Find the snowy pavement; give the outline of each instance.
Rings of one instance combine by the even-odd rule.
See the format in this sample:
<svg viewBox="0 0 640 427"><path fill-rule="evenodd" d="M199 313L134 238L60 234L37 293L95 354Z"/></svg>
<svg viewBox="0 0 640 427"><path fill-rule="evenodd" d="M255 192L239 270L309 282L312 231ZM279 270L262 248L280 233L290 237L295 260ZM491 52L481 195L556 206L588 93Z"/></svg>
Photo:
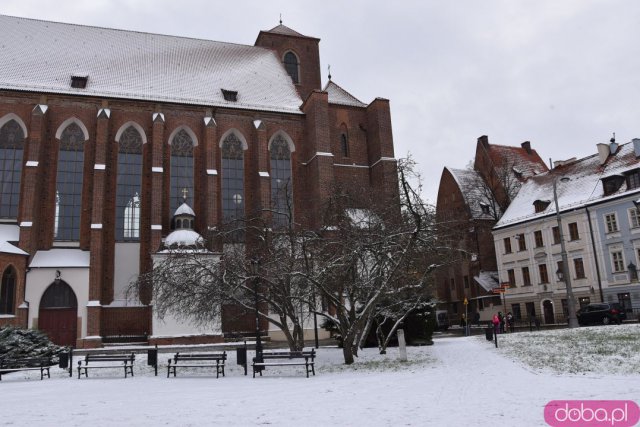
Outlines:
<svg viewBox="0 0 640 427"><path fill-rule="evenodd" d="M340 366L341 351L334 348L321 348L318 352L317 376L307 379L302 370L290 367L276 373L272 368L261 378L244 377L232 354L226 377L218 379L198 373L179 373L177 378L166 379L166 368L160 370L155 378L141 360L136 361L136 377L124 379L121 373L100 372L98 377L81 380L65 377L59 369L52 370L52 379L24 380L33 373L21 373L4 376L0 386L0 425L31 426L210 426L293 425L322 426L544 426L543 410L546 403L555 399L626 399L638 401L640 397L640 374L623 376L589 374L561 376L537 372L505 358L489 343L478 337L456 338L438 338L434 347L409 347L409 366L396 367L397 349L391 349L386 357L377 355L375 349L367 349L361 357L367 362L357 368Z"/></svg>

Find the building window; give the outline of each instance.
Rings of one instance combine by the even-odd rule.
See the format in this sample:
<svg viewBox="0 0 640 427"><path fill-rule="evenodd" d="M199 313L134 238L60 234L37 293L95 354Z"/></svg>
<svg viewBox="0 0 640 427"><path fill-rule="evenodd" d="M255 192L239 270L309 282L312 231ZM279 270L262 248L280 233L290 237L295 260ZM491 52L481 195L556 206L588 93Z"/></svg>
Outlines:
<svg viewBox="0 0 640 427"><path fill-rule="evenodd" d="M171 150L170 200L169 213L171 217L176 209L185 201L186 195L191 194L194 201L194 171L193 151L195 143L189 133L184 129L180 129L170 142Z"/></svg>
<svg viewBox="0 0 640 427"><path fill-rule="evenodd" d="M540 230L534 232L535 247L538 248L543 247L544 245L542 233L542 231Z"/></svg>
<svg viewBox="0 0 640 427"><path fill-rule="evenodd" d="M537 200L533 202L534 206L534 209L536 213L542 212L549 206L550 202L551 201L541 200Z"/></svg>
<svg viewBox="0 0 640 427"><path fill-rule="evenodd" d="M515 272L513 269L509 269L508 271L507 269L508 278L508 282L511 288L516 286Z"/></svg>
<svg viewBox="0 0 640 427"><path fill-rule="evenodd" d="M607 233L611 233L619 231L618 230L617 219L615 213L610 213L612 214L607 214L604 216Z"/></svg>
<svg viewBox="0 0 640 427"><path fill-rule="evenodd" d="M237 98L238 92L236 91L221 89L221 92L222 90L224 100L232 102L237 102Z"/></svg>
<svg viewBox="0 0 640 427"><path fill-rule="evenodd" d="M612 266L613 272L623 272L625 267L624 266L624 261L623 254L621 250L617 250L619 251L612 251L611 254Z"/></svg>
<svg viewBox="0 0 640 427"><path fill-rule="evenodd" d="M631 228L639 228L640 226L640 210L639 210L635 207L628 210L629 216L629 221Z"/></svg>
<svg viewBox="0 0 640 427"><path fill-rule="evenodd" d="M4 271L0 287L0 315L11 315L15 314L14 307L15 303L14 299L15 299L16 276L13 268L9 267Z"/></svg>
<svg viewBox="0 0 640 427"><path fill-rule="evenodd" d="M526 302L525 305L527 316L529 318L534 317L536 316L535 305L533 302Z"/></svg>
<svg viewBox="0 0 640 427"><path fill-rule="evenodd" d="M136 128L129 126L122 134L118 142L117 186L116 191L116 240L139 240L140 234L140 198L142 183L142 137Z"/></svg>
<svg viewBox="0 0 640 427"><path fill-rule="evenodd" d="M223 142L222 147L222 205L223 221L228 222L244 218L244 157L243 144L233 132L227 136Z"/></svg>
<svg viewBox="0 0 640 427"><path fill-rule="evenodd" d="M521 307L519 303L515 303L517 304L512 304L511 307L512 314L515 320L522 320L521 309Z"/></svg>
<svg viewBox="0 0 640 427"><path fill-rule="evenodd" d="M463 279L464 287L465 289L469 289L470 284L469 281L469 277L465 275L464 277L463 275Z"/></svg>
<svg viewBox="0 0 640 427"><path fill-rule="evenodd" d="M530 277L529 268L527 267L522 267L522 271L523 283L524 286L530 286L532 285Z"/></svg>
<svg viewBox="0 0 640 427"><path fill-rule="evenodd" d="M556 244L560 244L560 231L558 226L554 226L553 228L552 226L553 243Z"/></svg>
<svg viewBox="0 0 640 427"><path fill-rule="evenodd" d="M515 237L518 242L519 251L524 251L528 248L526 248L526 244L525 235L523 234L519 234Z"/></svg>
<svg viewBox="0 0 640 427"><path fill-rule="evenodd" d="M625 180L623 176L618 175L614 175L603 179L603 188L605 196L612 194L618 191Z"/></svg>
<svg viewBox="0 0 640 427"><path fill-rule="evenodd" d="M583 279L585 278L585 274L583 262L582 258L576 258L572 261L574 261L574 265L576 277L576 279Z"/></svg>
<svg viewBox="0 0 640 427"><path fill-rule="evenodd" d="M16 219L18 215L18 211L20 194L20 185L22 169L24 148L24 133L22 128L16 120L9 120L0 130L0 218L7 218Z"/></svg>
<svg viewBox="0 0 640 427"><path fill-rule="evenodd" d="M547 268L546 264L539 264L540 284L545 284L549 283Z"/></svg>
<svg viewBox="0 0 640 427"><path fill-rule="evenodd" d="M273 224L276 226L285 226L289 224L293 214L292 180L291 163L291 151L288 143L282 135L277 135L270 144L271 170L271 202L273 206Z"/></svg>
<svg viewBox="0 0 640 427"><path fill-rule="evenodd" d="M78 241L80 236L80 226L82 207L82 193L84 158L84 133L78 124L72 122L61 133L57 167L57 173L56 184L57 188L56 199L56 208L54 236L54 240L71 241Z"/></svg>
<svg viewBox="0 0 640 427"><path fill-rule="evenodd" d="M299 62L297 57L294 53L289 51L284 56L284 64L286 71L290 76L294 84L299 84Z"/></svg>
<svg viewBox="0 0 640 427"><path fill-rule="evenodd" d="M350 157L349 145L347 135L343 132L340 137L341 150L342 152L343 157Z"/></svg>
<svg viewBox="0 0 640 427"><path fill-rule="evenodd" d="M512 253L511 241L510 238L505 238L503 239L505 254L509 254Z"/></svg>
<svg viewBox="0 0 640 427"><path fill-rule="evenodd" d="M627 175L627 190L634 189L640 187L640 171L636 170Z"/></svg>
<svg viewBox="0 0 640 427"><path fill-rule="evenodd" d="M88 76L71 76L71 87L74 88L79 88L83 89L86 88L88 80Z"/></svg>
<svg viewBox="0 0 640 427"><path fill-rule="evenodd" d="M569 230L570 240L572 241L579 240L579 236L577 223L573 222L574 223L569 223Z"/></svg>

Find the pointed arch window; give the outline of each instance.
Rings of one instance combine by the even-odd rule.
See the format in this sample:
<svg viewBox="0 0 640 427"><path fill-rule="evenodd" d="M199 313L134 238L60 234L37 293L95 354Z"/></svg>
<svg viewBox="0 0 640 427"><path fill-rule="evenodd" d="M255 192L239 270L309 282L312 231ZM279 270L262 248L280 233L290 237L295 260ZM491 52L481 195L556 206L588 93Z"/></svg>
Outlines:
<svg viewBox="0 0 640 427"><path fill-rule="evenodd" d="M242 143L234 133L230 133L224 140L222 144L222 205L223 221L230 222L244 217L244 153Z"/></svg>
<svg viewBox="0 0 640 427"><path fill-rule="evenodd" d="M9 218L16 219L18 215L20 192L20 184L23 160L24 146L24 140L25 136L22 128L16 120L10 120L0 128L0 218Z"/></svg>
<svg viewBox="0 0 640 427"><path fill-rule="evenodd" d="M56 184L57 188L56 199L56 212L54 236L54 240L71 241L78 241L80 236L80 226L82 207L82 193L84 158L84 143L85 139L83 131L77 123L71 123L61 132L57 168L57 175Z"/></svg>
<svg viewBox="0 0 640 427"><path fill-rule="evenodd" d="M349 143L348 140L346 133L341 133L340 140L342 155L344 157L350 157Z"/></svg>
<svg viewBox="0 0 640 427"><path fill-rule="evenodd" d="M171 175L170 198L170 216L184 202L183 193L184 189L187 190L186 194L194 194L193 188L194 168L193 154L195 142L186 130L182 129L176 133L171 142Z"/></svg>
<svg viewBox="0 0 640 427"><path fill-rule="evenodd" d="M297 56L293 52L289 51L284 56L284 63L285 69L290 76L294 84L299 84L299 62Z"/></svg>
<svg viewBox="0 0 640 427"><path fill-rule="evenodd" d="M277 135L271 142L270 150L271 182L271 198L273 210L273 222L274 226L286 226L293 213L291 171L291 151L288 143L282 135Z"/></svg>
<svg viewBox="0 0 640 427"><path fill-rule="evenodd" d="M140 198L142 183L142 154L143 140L138 130L134 126L130 126L121 134L118 144L117 184L116 193L116 240L120 241L127 240L140 240Z"/></svg>
<svg viewBox="0 0 640 427"><path fill-rule="evenodd" d="M16 277L15 271L11 266L4 271L0 285L0 315L10 315L15 314L14 305L15 307L15 299Z"/></svg>

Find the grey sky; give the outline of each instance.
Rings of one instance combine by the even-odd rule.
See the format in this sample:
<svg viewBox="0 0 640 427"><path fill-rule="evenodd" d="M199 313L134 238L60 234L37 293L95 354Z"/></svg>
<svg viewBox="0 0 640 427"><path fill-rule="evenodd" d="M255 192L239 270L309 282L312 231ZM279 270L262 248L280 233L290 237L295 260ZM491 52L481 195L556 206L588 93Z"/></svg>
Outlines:
<svg viewBox="0 0 640 427"><path fill-rule="evenodd" d="M640 135L640 2L629 0L524 0L389 1L367 0L280 1L142 0L43 1L29 0L1 0L0 14L199 38L253 45L259 31L275 27L281 12L284 24L303 34L320 38L323 85L327 79L326 66L330 63L333 80L366 104L376 97L390 98L396 157L412 153L424 178L424 195L434 203L443 166L464 168L473 157L477 137L486 133L493 144L516 145L528 139L545 161L587 156L595 152L595 143L608 141L614 131L620 144Z"/></svg>

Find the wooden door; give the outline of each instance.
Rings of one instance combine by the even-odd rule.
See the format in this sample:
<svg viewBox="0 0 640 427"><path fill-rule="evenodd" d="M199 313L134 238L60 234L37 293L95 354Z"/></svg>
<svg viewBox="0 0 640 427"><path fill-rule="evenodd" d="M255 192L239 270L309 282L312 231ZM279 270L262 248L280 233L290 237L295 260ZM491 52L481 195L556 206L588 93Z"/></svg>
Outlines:
<svg viewBox="0 0 640 427"><path fill-rule="evenodd" d="M62 280L58 279L49 286L43 295L40 302L39 312L38 329L46 333L51 341L58 345L75 347L77 335L77 300L75 294L69 285Z"/></svg>

